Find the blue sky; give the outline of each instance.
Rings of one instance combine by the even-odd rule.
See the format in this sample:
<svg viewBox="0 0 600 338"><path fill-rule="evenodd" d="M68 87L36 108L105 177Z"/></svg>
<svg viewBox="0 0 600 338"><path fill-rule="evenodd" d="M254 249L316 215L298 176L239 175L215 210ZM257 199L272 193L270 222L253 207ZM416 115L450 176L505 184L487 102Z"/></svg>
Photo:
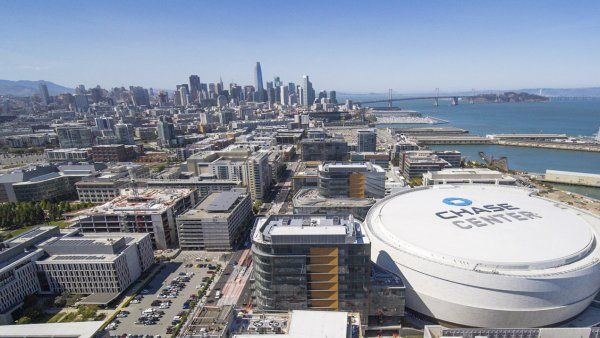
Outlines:
<svg viewBox="0 0 600 338"><path fill-rule="evenodd" d="M390 88L397 92L432 92L436 86L442 91L479 89L511 89L535 87L579 87L600 85L600 1L291 1L49 1L3 0L0 12L0 79L49 80L72 88L80 83L90 86L100 85L104 87L135 85L172 89L179 83L185 83L190 74L198 74L203 82L215 82L222 76L224 82L251 83L254 62L261 61L264 80L278 75L284 80L299 83L302 75L309 74L316 88L358 92L383 92Z"/></svg>

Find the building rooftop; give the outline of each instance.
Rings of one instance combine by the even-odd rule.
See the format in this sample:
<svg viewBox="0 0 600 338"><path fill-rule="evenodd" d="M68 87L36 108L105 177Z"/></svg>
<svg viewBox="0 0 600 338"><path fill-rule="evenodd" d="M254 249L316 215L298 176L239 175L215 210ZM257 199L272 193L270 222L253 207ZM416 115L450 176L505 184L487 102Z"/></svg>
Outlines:
<svg viewBox="0 0 600 338"><path fill-rule="evenodd" d="M358 198L336 197L330 198L322 196L317 188L303 188L296 193L293 198L293 203L294 207L318 206L327 207L346 207L350 208L355 207L369 207L375 203L375 198Z"/></svg>
<svg viewBox="0 0 600 338"><path fill-rule="evenodd" d="M134 190L129 188L120 190L121 195L102 205L83 210L70 214L73 216L86 216L91 215L114 214L126 215L133 213L147 215L161 213L174 205L179 200L192 194L193 190L185 188L170 189L144 188L137 189L137 195Z"/></svg>
<svg viewBox="0 0 600 338"><path fill-rule="evenodd" d="M8 337L12 338L25 337L59 337L82 338L92 338L101 328L104 322L102 321L93 321L89 322L58 323L36 324L8 325L3 325L0 329L0 337Z"/></svg>
<svg viewBox="0 0 600 338"><path fill-rule="evenodd" d="M199 205L179 216L179 219L185 220L188 219L199 219L203 218L218 219L227 219L231 213L247 195L245 189L233 189L229 191L214 192L207 196Z"/></svg>
<svg viewBox="0 0 600 338"><path fill-rule="evenodd" d="M363 233L360 222L356 221L351 214L341 215L286 215L272 215L266 218L262 218L256 221L255 233L253 235L253 240L257 242L269 242L275 244L279 244L292 243L296 244L309 243L313 244L317 243L329 244L357 243L360 244L369 242L369 239Z"/></svg>
<svg viewBox="0 0 600 338"><path fill-rule="evenodd" d="M355 332L354 337L360 337L360 315L356 313L328 311L294 310L289 313L279 313L255 314L248 320L249 324L244 333L238 334L234 334L234 338L254 338L258 333L261 337L270 338L314 338L318 337L337 338L348 338L348 332ZM349 326L354 327L349 330Z"/></svg>

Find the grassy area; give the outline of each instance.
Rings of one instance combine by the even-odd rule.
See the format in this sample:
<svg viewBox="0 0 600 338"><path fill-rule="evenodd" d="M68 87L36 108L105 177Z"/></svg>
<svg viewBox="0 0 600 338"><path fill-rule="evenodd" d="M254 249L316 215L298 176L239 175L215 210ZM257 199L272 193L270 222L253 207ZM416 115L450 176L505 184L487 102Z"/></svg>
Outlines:
<svg viewBox="0 0 600 338"><path fill-rule="evenodd" d="M18 229L10 230L3 230L1 233L2 238L9 239L15 237L28 231L38 226L39 225L34 225L30 226L24 227Z"/></svg>
<svg viewBox="0 0 600 338"><path fill-rule="evenodd" d="M68 228L69 224L69 222L65 220L58 220L56 221L52 221L48 222L48 225L55 226L57 226L62 229L67 228Z"/></svg>

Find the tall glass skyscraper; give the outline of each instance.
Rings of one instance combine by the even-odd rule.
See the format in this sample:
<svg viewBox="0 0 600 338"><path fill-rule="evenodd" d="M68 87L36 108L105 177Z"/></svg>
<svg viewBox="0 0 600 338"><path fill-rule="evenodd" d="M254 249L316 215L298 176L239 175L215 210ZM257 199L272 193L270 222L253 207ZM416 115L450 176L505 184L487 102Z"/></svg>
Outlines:
<svg viewBox="0 0 600 338"><path fill-rule="evenodd" d="M256 62L255 68L254 70L254 74L256 93L256 97L259 102L261 102L265 101L264 94L264 89L263 85L262 72L260 62Z"/></svg>

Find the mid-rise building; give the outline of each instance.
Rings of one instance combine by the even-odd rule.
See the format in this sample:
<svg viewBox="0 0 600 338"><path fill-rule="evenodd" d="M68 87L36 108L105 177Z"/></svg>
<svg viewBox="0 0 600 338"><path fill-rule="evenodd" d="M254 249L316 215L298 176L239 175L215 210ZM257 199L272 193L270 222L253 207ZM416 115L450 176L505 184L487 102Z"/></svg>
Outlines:
<svg viewBox="0 0 600 338"><path fill-rule="evenodd" d="M199 205L177 217L177 225L180 248L186 250L206 250L221 251L234 249L236 244L240 242L243 232L248 229L253 216L251 199L244 189L234 189L230 191L212 193L202 201Z"/></svg>
<svg viewBox="0 0 600 338"><path fill-rule="evenodd" d="M364 163L328 163L319 166L318 173L318 184L320 194L326 198L335 197L364 198L366 197L381 198L385 197L385 171L379 166L368 162Z"/></svg>
<svg viewBox="0 0 600 338"><path fill-rule="evenodd" d="M512 185L516 184L516 179L510 175L497 171L484 168L446 168L439 171L429 172L423 174L423 185L456 184L485 184L508 185Z"/></svg>
<svg viewBox="0 0 600 338"><path fill-rule="evenodd" d="M403 153L407 151L412 151L419 150L419 146L415 142L409 141L403 141L395 144L393 148L392 155L392 163L397 166L402 164L403 157Z"/></svg>
<svg viewBox="0 0 600 338"><path fill-rule="evenodd" d="M377 131L374 127L369 129L359 129L357 132L357 152L377 152Z"/></svg>
<svg viewBox="0 0 600 338"><path fill-rule="evenodd" d="M107 203L73 213L73 219L74 227L81 229L84 233L103 233L112 232L146 233L150 234L153 246L159 249L166 249L177 245L177 239L175 219L180 214L190 209L196 203L192 189L162 189L150 188L142 189L132 188L130 189L122 189L119 196Z"/></svg>
<svg viewBox="0 0 600 338"><path fill-rule="evenodd" d="M177 145L177 137L175 133L174 125L171 117L165 116L160 116L157 126L158 144L163 147L172 147Z"/></svg>
<svg viewBox="0 0 600 338"><path fill-rule="evenodd" d="M377 165L385 169L389 168L390 162L390 155L387 151L385 152L350 152L350 156L349 161L355 163L367 162L371 162L372 164Z"/></svg>
<svg viewBox="0 0 600 338"><path fill-rule="evenodd" d="M356 311L366 315L369 306L368 297L370 278L370 242L363 229L361 224L350 215L336 215L332 216L316 215L273 215L257 220L252 237L252 251L254 267L254 287L255 307L260 310L299 310L303 309L345 311Z"/></svg>
<svg viewBox="0 0 600 338"><path fill-rule="evenodd" d="M0 276L2 280L0 284L0 325L13 324L12 312L21 305L26 296L33 294L53 294L67 292L82 294L98 294L98 300L108 303L126 289L145 271L154 263L154 258L149 234L83 234L77 229L62 230L55 226L44 226L33 229L0 244Z"/></svg>
<svg viewBox="0 0 600 338"><path fill-rule="evenodd" d="M154 262L152 246L149 234L78 234L61 238L42 247L48 256L38 260L36 264L41 275L41 291L56 294L66 292L77 294L111 294L115 297L126 289L139 278L142 273L151 267Z"/></svg>
<svg viewBox="0 0 600 338"><path fill-rule="evenodd" d="M126 146L122 144L112 144L110 145L101 145L93 146L91 153L93 161L98 162L126 162L130 161L134 159L136 154L135 146Z"/></svg>
<svg viewBox="0 0 600 338"><path fill-rule="evenodd" d="M421 178L424 173L431 171L438 171L451 166L446 160L442 159L435 155L430 151L407 151L402 154L402 160L400 163L401 172L406 179Z"/></svg>
<svg viewBox="0 0 600 338"><path fill-rule="evenodd" d="M90 160L90 149L66 148L68 149L46 149L45 152L46 159L50 162L82 162Z"/></svg>
<svg viewBox="0 0 600 338"><path fill-rule="evenodd" d="M93 144L93 136L91 128L87 126L79 125L58 125L55 129L61 148L90 148Z"/></svg>
<svg viewBox="0 0 600 338"><path fill-rule="evenodd" d="M309 138L307 139L303 139L300 143L301 161L320 161L324 162L329 161L346 161L348 157L348 146L347 142L340 138L317 138L313 139Z"/></svg>

